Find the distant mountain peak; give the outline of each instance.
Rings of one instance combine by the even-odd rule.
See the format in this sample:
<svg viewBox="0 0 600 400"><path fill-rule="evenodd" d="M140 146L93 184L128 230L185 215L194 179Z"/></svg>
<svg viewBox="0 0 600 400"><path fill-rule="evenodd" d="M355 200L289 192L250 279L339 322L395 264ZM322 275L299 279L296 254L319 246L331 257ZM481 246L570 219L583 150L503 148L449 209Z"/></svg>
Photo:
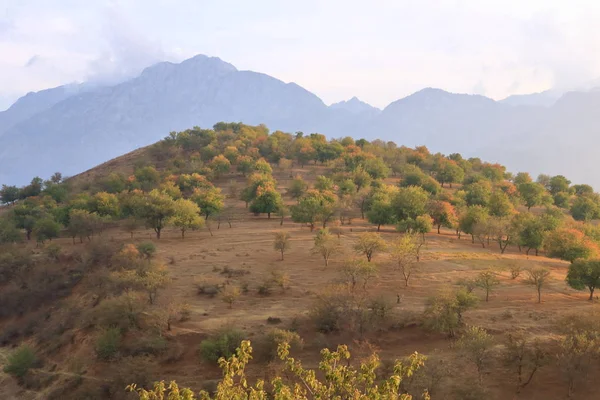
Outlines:
<svg viewBox="0 0 600 400"><path fill-rule="evenodd" d="M330 109L345 110L354 113L358 114L363 113L369 113L376 114L382 111L381 110L359 99L359 98L355 96L348 100L338 102L330 105Z"/></svg>

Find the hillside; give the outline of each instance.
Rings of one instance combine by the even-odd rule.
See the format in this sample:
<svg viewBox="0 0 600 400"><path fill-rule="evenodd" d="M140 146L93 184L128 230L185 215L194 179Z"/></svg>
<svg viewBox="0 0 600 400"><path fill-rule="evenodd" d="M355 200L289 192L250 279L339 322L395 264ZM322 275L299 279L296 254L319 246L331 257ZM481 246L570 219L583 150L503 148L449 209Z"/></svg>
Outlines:
<svg viewBox="0 0 600 400"><path fill-rule="evenodd" d="M271 132L265 127L220 122L211 129L189 128L65 180L60 175L19 188L2 187L0 199L5 204L0 215L0 333L0 399L137 399L123 388L132 383L149 390L156 380L175 380L183 387L213 392L222 376L216 361L219 356L229 357L242 340L251 340L253 358L245 370L250 384L264 378L266 392L274 390L271 380L281 376L283 385L294 384L294 372L275 356L278 343L291 343L291 353L306 368L319 368L320 350L346 344L353 356L346 364L356 368L375 351L381 362L372 365L379 379L393 375L394 363L417 352L428 357L397 389L418 399L426 388L433 399L533 399L596 399L593 376L600 371L596 285L600 269L600 196L588 185L574 185L562 176L540 176L535 183L527 173L510 174L504 166L462 156L433 154L425 147L410 148L380 141L327 140L322 136ZM341 390L335 374L316 373L316 377ZM348 381L347 385L361 391L366 387Z"/></svg>
<svg viewBox="0 0 600 400"><path fill-rule="evenodd" d="M555 100L552 92L511 98L498 102L482 96L449 93L442 90L428 88L391 103L381 111L355 98L328 107L316 95L293 83L286 83L262 73L237 70L234 66L219 59L200 55L178 64L160 63L148 68L138 77L114 86L93 88L88 85L61 87L26 95L5 112L0 113L0 183L24 184L34 176L44 176L54 171L73 175L119 155L150 144L164 137L166 132L177 131L192 126L208 127L219 121L239 121L254 125L262 123L274 130L323 134L330 138L345 137L390 140L413 146L425 145L435 152L451 153L458 152L469 157L483 157L506 165L513 170L524 170L533 173L562 174L577 182L587 182L600 188L600 182L593 170L595 141L599 129L597 109L600 93L593 91L570 92Z"/></svg>

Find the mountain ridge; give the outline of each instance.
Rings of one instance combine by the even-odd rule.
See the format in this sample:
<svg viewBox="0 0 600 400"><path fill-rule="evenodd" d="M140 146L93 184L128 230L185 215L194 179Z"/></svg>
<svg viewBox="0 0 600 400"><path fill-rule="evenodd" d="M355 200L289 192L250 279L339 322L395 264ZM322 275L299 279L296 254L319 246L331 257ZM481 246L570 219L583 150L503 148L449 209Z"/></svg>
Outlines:
<svg viewBox="0 0 600 400"><path fill-rule="evenodd" d="M0 115L0 183L22 184L36 175L47 176L57 171L72 175L139 147L153 143L171 132L195 126L209 127L219 121L242 122L252 125L264 123L272 130L319 132L331 137L380 138L411 146L425 145L435 152L458 152L464 155L498 160L512 169L522 169L534 172L552 172L554 165L547 155L558 155L574 164L567 172L576 180L590 179L589 175L578 170L582 157L593 157L589 150L594 146L578 146L587 137L598 137L596 110L600 103L598 92L569 92L548 107L516 105L479 95L452 93L437 88L426 88L391 103L382 110L354 98L327 106L318 96L292 81L287 83L263 73L241 70L217 57L199 55L179 63L163 62L147 67L137 77L112 86L89 87L84 84L72 93L61 87L26 95ZM575 140L576 146L557 149L554 143L562 142L565 136ZM593 177L590 183L600 186L600 179ZM529 156L523 157L525 147Z"/></svg>

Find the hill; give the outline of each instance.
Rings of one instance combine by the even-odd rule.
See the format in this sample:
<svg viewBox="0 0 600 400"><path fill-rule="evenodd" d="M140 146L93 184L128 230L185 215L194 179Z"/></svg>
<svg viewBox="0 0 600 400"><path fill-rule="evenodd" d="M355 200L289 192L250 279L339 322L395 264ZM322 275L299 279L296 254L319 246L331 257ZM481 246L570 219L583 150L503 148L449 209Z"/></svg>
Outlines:
<svg viewBox="0 0 600 400"><path fill-rule="evenodd" d="M595 399L594 376L599 371L598 316L594 312L600 265L600 196L588 185L573 185L563 176L542 176L535 183L527 173L510 174L504 166L455 155L432 154L426 147L409 148L380 140L327 139L323 136L269 131L267 127L220 122L211 129L189 128L65 180L59 175L18 188L3 187L0 193L0 263L0 398L64 400L136 399L123 388L132 383L149 390L155 381L177 381L180 386L210 392L220 390L220 398L249 398L239 379L224 380L216 359L231 357L244 340L250 340L253 357L244 372L250 386L263 379L267 393L310 377L294 360L302 360L302 368L323 370L314 375L326 385L315 385L314 390L356 390L372 398L374 390L403 391L405 400L416 399L427 389L433 399L502 399L520 397L534 400ZM289 343L292 359L276 355L280 343ZM392 376L386 389L380 380ZM419 101L432 101L425 91ZM398 383L398 370L406 379ZM466 103L482 99L465 97Z"/></svg>
<svg viewBox="0 0 600 400"><path fill-rule="evenodd" d="M47 176L51 170L73 175L136 148L148 145L165 136L166 132L182 130L190 126L207 127L224 120L256 124L263 123L275 130L324 134L328 137L344 137L391 140L409 145L427 145L433 152L458 153L471 157L481 156L505 164L513 170L526 170L532 173L562 174L577 182L587 182L600 188L600 180L593 172L595 140L598 135L598 92L569 92L556 101L534 100L549 97L547 93L497 102L483 96L456 94L429 88L394 102L381 111L355 98L328 107L314 94L293 83L286 83L264 74L237 70L234 66L219 59L200 55L179 64L161 63L148 68L138 77L114 86L103 87L75 86L58 88L27 95L0 116L0 183L23 184L36 175Z"/></svg>

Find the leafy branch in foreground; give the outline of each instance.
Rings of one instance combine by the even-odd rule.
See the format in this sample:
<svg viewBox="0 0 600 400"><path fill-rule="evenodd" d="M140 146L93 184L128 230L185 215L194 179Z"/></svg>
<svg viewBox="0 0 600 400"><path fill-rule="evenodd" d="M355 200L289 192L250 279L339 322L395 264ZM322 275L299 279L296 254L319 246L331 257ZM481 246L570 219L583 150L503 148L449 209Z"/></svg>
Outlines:
<svg viewBox="0 0 600 400"><path fill-rule="evenodd" d="M412 354L406 362L396 361L392 375L383 380L377 377L376 371L380 364L379 356L373 354L357 368L352 367L349 361L351 356L346 345L340 345L336 351L325 349L321 351L322 360L319 365L319 369L324 375L324 380L318 379L316 371L304 368L300 362L289 355L290 345L282 342L278 348L278 356L284 363L287 370L294 378L293 382L287 383L283 377L278 376L271 381L272 389L270 393L265 392L265 382L259 379L254 386L249 385L244 369L252 358L252 348L249 341L243 341L233 356L228 359L220 358L219 364L223 372L223 378L218 384L215 396L201 390L197 399L192 390L186 388L180 388L174 380L167 385L164 381L157 382L151 390L139 389L134 383L126 389L136 393L140 400L225 400L264 400L271 398L278 400L331 399L378 400L412 400L412 396L408 394L401 394L400 385L403 379L411 377L424 363L426 357L417 353ZM429 394L425 392L422 397L425 400L430 400Z"/></svg>

